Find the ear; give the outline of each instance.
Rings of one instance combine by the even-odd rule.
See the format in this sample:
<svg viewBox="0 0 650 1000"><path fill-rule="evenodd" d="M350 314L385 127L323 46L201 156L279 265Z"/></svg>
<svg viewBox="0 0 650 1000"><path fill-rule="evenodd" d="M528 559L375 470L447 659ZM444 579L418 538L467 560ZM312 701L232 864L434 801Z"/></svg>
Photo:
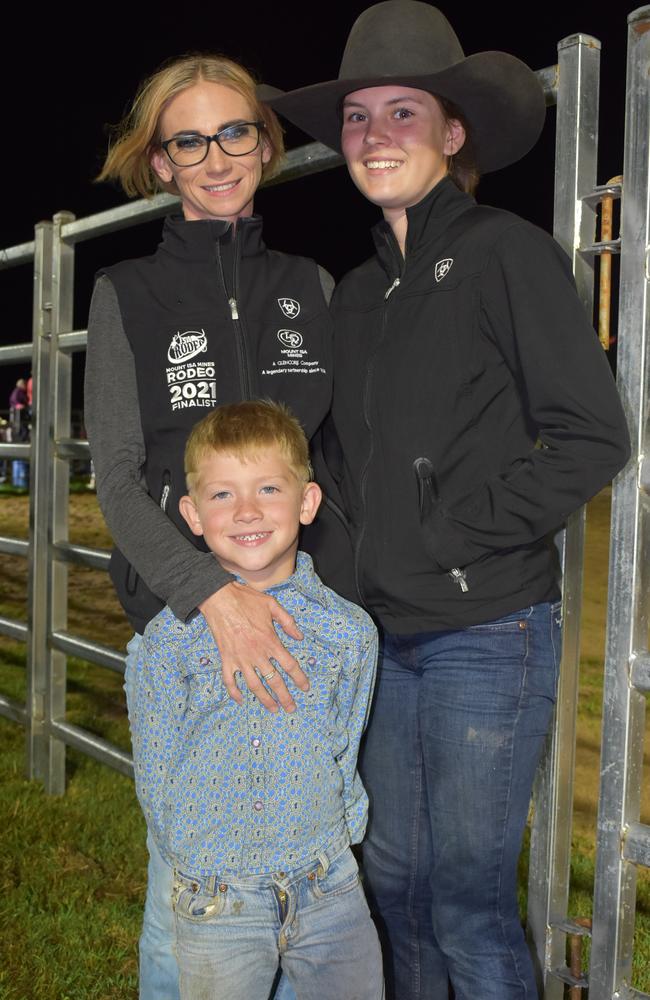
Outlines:
<svg viewBox="0 0 650 1000"><path fill-rule="evenodd" d="M444 150L444 154L448 156L455 155L464 145L466 138L466 133L464 127L458 120L450 119L445 123L446 133L446 140Z"/></svg>
<svg viewBox="0 0 650 1000"><path fill-rule="evenodd" d="M269 142L264 137L262 140L262 164L266 165L270 160L272 156L273 151L271 146Z"/></svg>
<svg viewBox="0 0 650 1000"><path fill-rule="evenodd" d="M314 482L308 482L304 489L302 502L300 512L300 524L307 525L313 522L322 500L322 492L320 487Z"/></svg>
<svg viewBox="0 0 650 1000"><path fill-rule="evenodd" d="M150 154L150 163L152 168L161 181L167 184L171 183L174 179L173 171L169 159L163 149L157 149Z"/></svg>
<svg viewBox="0 0 650 1000"><path fill-rule="evenodd" d="M179 509L181 514L193 533L198 536L203 534L202 527L198 510L191 496L185 495L179 499Z"/></svg>

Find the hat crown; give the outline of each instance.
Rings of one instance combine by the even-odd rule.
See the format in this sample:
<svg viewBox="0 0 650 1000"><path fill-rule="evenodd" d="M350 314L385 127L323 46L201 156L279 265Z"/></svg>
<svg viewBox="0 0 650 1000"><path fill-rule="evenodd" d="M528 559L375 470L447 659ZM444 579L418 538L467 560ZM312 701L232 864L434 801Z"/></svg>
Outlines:
<svg viewBox="0 0 650 1000"><path fill-rule="evenodd" d="M464 60L464 52L452 27L439 9L418 0L385 0L365 10L357 19L350 32L341 63L338 79L351 80L371 76L395 77L401 74L408 76L436 73Z"/></svg>

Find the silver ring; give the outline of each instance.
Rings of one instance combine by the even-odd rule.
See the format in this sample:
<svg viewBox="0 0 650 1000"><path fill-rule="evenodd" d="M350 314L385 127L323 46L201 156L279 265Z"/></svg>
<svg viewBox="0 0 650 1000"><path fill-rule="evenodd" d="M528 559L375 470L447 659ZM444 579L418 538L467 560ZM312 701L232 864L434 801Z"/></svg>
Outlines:
<svg viewBox="0 0 650 1000"><path fill-rule="evenodd" d="M262 675L264 680L269 680L274 677L277 672L276 668L272 668L272 669L268 674Z"/></svg>

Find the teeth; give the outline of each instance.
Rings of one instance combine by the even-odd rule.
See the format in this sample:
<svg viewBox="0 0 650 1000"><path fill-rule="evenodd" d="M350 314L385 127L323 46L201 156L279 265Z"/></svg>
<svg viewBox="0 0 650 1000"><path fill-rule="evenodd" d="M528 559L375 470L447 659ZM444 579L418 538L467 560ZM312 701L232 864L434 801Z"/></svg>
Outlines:
<svg viewBox="0 0 650 1000"><path fill-rule="evenodd" d="M375 161L366 161L365 166L369 169L391 169L401 167L401 161L391 160L379 160Z"/></svg>
<svg viewBox="0 0 650 1000"><path fill-rule="evenodd" d="M228 190L236 186L237 182L229 182L229 183L218 185L205 186L205 190L210 191L215 191L219 192Z"/></svg>
<svg viewBox="0 0 650 1000"><path fill-rule="evenodd" d="M236 536L238 539L246 541L255 540L265 537L269 533L265 532L258 532L260 533L248 534L244 535Z"/></svg>

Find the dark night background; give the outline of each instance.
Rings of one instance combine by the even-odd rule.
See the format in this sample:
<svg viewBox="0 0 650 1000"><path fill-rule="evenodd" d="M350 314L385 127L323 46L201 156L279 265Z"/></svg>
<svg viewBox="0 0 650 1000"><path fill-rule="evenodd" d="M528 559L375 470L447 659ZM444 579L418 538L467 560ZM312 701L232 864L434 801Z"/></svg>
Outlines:
<svg viewBox="0 0 650 1000"><path fill-rule="evenodd" d="M223 4L165 4L58 7L55 15L38 14L32 7L16 17L11 32L5 31L4 78L5 83L3 173L5 180L0 246L6 247L32 240L34 223L64 209L81 218L125 202L119 189L92 183L106 149L108 123L117 123L127 108L139 82L169 56L197 50L222 52L246 64L259 78L286 89L335 78L349 28L368 2L253 4L231 1ZM542 5L522 4L507 16L503 4L459 4L443 0L438 4L454 26L466 54L495 48L511 52L537 70L557 62L557 41L577 32L595 36L602 42L601 77L599 183L622 171L627 14L639 4L549 0ZM256 209L264 215L267 244L280 249L315 257L337 278L370 253L369 227L379 216L352 186L343 167L258 193ZM477 200L513 210L550 230L552 223L554 110L550 108L542 140L524 160L481 181ZM153 251L162 225L160 221L77 245L75 328L85 327L93 273L99 266ZM32 268L24 265L0 272L0 293L3 305L0 345L31 340ZM0 367L0 410L7 408L9 391L26 366ZM77 359L73 406L80 407L82 358ZM307 140L296 129L287 130L288 148Z"/></svg>

